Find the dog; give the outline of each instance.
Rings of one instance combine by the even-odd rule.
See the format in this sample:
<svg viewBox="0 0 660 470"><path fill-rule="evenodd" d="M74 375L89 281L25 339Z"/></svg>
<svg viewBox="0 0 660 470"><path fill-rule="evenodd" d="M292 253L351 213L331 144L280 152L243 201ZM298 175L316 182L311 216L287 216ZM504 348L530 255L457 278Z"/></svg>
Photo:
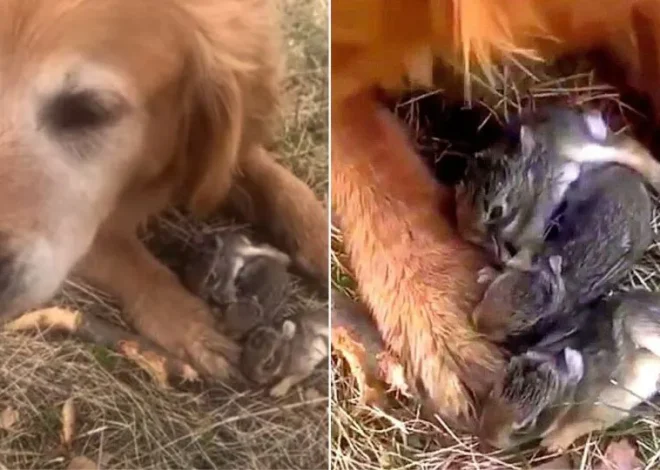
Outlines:
<svg viewBox="0 0 660 470"><path fill-rule="evenodd" d="M127 321L140 333L210 377L219 379L230 378L239 354L238 347L217 328L208 306L185 290L174 274L153 257L138 239L136 230L149 218L171 205L182 205L201 217L223 206L242 213L246 220L265 227L300 268L322 282L328 275L328 228L326 211L310 188L279 164L270 150L272 126L278 107L278 85L283 68L276 11L269 0L7 0L0 3L0 293L0 317L4 322L50 299L69 275L79 276L111 294L121 302Z"/></svg>
<svg viewBox="0 0 660 470"><path fill-rule="evenodd" d="M502 369L501 355L493 346L474 333L466 320L481 292L469 276L480 263L478 256L455 237L456 221L450 193L436 183L419 161L407 136L403 134L377 95L377 90L402 92L407 84L432 86L440 63L450 84L452 75L462 76L465 86L449 88L450 98L469 98L469 73L480 68L488 78L494 65L506 58L549 60L571 53L598 52L619 70L625 70L624 84L647 93L660 110L659 75L660 3L656 0L589 2L527 0L512 2L505 0L376 0L356 3L350 0L334 0L331 5L332 204L344 236L344 242L362 299L367 303L386 343L404 362L408 375L436 412L460 428L474 425L474 409L494 378Z"/></svg>

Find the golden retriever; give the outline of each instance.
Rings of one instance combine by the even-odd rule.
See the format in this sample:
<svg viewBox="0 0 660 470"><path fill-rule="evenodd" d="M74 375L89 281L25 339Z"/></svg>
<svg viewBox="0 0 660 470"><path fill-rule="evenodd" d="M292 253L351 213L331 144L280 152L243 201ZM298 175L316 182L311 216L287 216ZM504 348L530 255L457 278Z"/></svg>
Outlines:
<svg viewBox="0 0 660 470"><path fill-rule="evenodd" d="M282 68L276 10L270 0L7 0L0 2L0 262L0 315L5 321L49 299L70 273L77 274L118 297L128 320L138 332L212 377L227 378L238 347L221 333L205 303L186 292L175 276L151 255L137 238L136 229L146 218L172 204L184 204L199 215L207 214L223 203L242 211L249 221L264 225L302 268L323 281L327 275L328 226L324 208L307 186L278 164L266 147L270 142L270 128L277 109L278 84Z"/></svg>
<svg viewBox="0 0 660 470"><path fill-rule="evenodd" d="M390 349L401 358L409 374L428 397L434 409L460 426L473 423L474 396L483 393L502 362L497 350L474 333L466 320L481 292L472 279L479 264L479 256L457 237L451 207L454 198L436 185L397 126L392 115L387 114L372 90L378 88L402 91L405 78L427 85L432 82L433 58L439 58L447 69L466 76L472 67L482 67L485 72L498 60L516 55L545 61L567 53L604 52L621 69L627 71L627 84L647 91L656 105L660 104L659 76L660 0L614 0L579 2L568 0L372 0L368 1L334 0L331 5L332 55L332 206L338 217L361 295L373 312L373 316Z"/></svg>

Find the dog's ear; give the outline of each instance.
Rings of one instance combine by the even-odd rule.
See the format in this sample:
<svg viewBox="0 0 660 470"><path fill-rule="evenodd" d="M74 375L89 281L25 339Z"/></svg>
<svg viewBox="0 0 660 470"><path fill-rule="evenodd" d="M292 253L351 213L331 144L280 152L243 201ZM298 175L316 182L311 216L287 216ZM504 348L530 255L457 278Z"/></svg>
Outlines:
<svg viewBox="0 0 660 470"><path fill-rule="evenodd" d="M193 74L194 83L187 97L183 134L186 172L187 178L185 185L188 206L194 213L205 215L214 210L228 192L241 145L244 122L244 110L240 87L230 72L197 70Z"/></svg>
<svg viewBox="0 0 660 470"><path fill-rule="evenodd" d="M270 135L270 125L277 106L277 88L281 63L272 18L259 11L250 11L250 1L219 2L208 0L198 0L188 7L194 31L189 50L190 57L185 100L185 120L182 131L187 179L185 186L189 210L199 215L205 215L215 210L229 192L234 172L239 171L241 155L254 144L263 144Z"/></svg>

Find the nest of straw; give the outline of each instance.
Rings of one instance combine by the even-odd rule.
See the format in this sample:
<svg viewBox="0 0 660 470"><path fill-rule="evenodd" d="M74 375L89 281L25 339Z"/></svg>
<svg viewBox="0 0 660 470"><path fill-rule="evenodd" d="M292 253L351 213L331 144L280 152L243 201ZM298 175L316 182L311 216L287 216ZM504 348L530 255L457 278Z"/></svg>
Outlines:
<svg viewBox="0 0 660 470"><path fill-rule="evenodd" d="M654 132L642 102L601 81L588 61L573 58L550 65L512 63L493 71L494 86L482 76L473 76L472 101L469 107L463 102L451 102L442 89L411 94L402 98L393 106L393 110L411 129L419 152L439 178L450 183L460 171L457 161L491 144L500 136L503 124L522 109L560 100L597 106L603 110L610 126L616 131L632 131L643 140ZM344 470L377 468L390 469L424 468L497 469L527 469L556 458L533 446L513 451L481 452L476 437L456 434L441 421L430 422L421 419L415 401L396 400L394 408L384 411L358 405L355 385L339 358L333 358L332 414L332 468ZM569 456L574 463L574 468L591 469L601 461L605 444L613 437L627 437L634 441L646 468L656 468L660 459L660 443L656 430L660 423L660 410L651 403L643 413L636 413L616 427L579 441L571 448ZM660 244L654 242L640 262L618 288L626 290L632 287L656 291L660 289ZM341 233L333 228L333 280L337 287L350 294L354 286L341 249ZM657 234L660 225L660 201L654 197L653 227Z"/></svg>
<svg viewBox="0 0 660 470"><path fill-rule="evenodd" d="M281 399L273 399L261 390L239 390L220 384L165 390L134 364L106 349L67 338L40 337L13 333L0 333L0 468L66 468L74 457L87 457L94 466L102 468L288 468L311 469L326 468L328 456L327 370L320 370L300 387ZM283 110L283 130L277 148L285 164L312 187L320 198L327 198L327 89L327 1L282 0L282 5L289 73L285 82L286 106ZM245 228L233 221L221 218L205 223L196 222L173 209L152 223L144 238L154 253L173 268L178 269L182 254L204 236ZM109 296L72 279L67 282L55 304L71 306L88 314L97 315L124 327L120 311ZM298 281L291 299L296 308L322 308L327 302ZM72 401L75 411L75 432L65 440L68 419L61 408Z"/></svg>
<svg viewBox="0 0 660 470"><path fill-rule="evenodd" d="M57 340L50 335L42 338L5 333L0 340L0 401L4 410L11 408L19 415L5 430L0 419L0 461L8 468L63 468L72 455L83 455L105 468L322 468L327 457L327 369L320 368L304 386L280 400L272 399L260 390L239 390L223 384L205 385L196 384L184 389L164 389L156 385L150 376L122 357L102 347L83 344L74 339ZM237 224L228 224L226 220L202 224L194 222L177 211L172 211L154 221L145 242L168 264L176 270L187 249L195 249L190 243L204 236L220 235L229 230L247 230ZM125 328L120 311L109 297L87 285L71 280L54 303L99 316ZM61 407L70 398L75 402L77 421L71 452L62 452L61 439L62 424ZM325 302L298 280L294 283L290 306L299 309L324 308Z"/></svg>

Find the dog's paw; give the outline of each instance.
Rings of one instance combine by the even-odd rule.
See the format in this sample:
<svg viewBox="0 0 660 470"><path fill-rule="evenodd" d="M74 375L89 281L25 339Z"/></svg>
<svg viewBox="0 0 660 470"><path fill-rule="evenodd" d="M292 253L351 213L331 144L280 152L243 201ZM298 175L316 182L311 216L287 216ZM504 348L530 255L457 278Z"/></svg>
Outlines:
<svg viewBox="0 0 660 470"><path fill-rule="evenodd" d="M240 349L237 343L228 337L218 332L211 328L200 328L194 333L190 333L186 336L185 347L185 352L194 366L204 374L212 378L223 379L236 378L240 376L235 366L238 362L240 354Z"/></svg>

